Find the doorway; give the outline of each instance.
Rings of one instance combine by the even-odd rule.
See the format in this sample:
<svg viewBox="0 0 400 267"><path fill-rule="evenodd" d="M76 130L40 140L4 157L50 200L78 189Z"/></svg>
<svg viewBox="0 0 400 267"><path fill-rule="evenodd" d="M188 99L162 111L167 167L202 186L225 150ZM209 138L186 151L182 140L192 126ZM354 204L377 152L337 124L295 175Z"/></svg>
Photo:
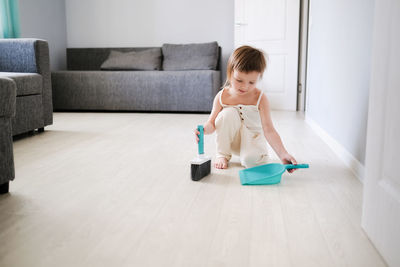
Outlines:
<svg viewBox="0 0 400 267"><path fill-rule="evenodd" d="M259 84L260 88L267 94L271 105L271 109L277 110L304 111L305 107L306 83L307 61L308 16L308 0L288 0L284 1L278 0L273 1L257 0L235 0L235 27L234 32L235 48L245 44L253 46L262 50L267 53L268 62L267 67L262 79Z"/></svg>

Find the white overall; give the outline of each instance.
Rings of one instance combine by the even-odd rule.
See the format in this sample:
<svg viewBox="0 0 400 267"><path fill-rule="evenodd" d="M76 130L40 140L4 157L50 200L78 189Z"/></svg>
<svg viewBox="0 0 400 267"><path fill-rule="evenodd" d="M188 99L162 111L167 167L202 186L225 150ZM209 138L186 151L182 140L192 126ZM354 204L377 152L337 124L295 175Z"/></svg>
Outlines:
<svg viewBox="0 0 400 267"><path fill-rule="evenodd" d="M260 116L258 108L261 98L263 92L261 92L256 105L226 105L222 103L222 96L224 88L220 95L219 101L223 108L219 113L215 121L216 133L217 157L225 157L228 161L232 158L232 154L239 155L241 163L245 168L267 163L268 155L267 143L263 133Z"/></svg>

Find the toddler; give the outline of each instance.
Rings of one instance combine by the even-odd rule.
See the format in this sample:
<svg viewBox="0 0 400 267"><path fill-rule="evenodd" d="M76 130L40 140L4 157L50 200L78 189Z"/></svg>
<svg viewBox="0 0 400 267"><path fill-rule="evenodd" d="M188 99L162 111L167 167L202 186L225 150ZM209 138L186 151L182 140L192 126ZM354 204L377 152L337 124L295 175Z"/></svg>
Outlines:
<svg viewBox="0 0 400 267"><path fill-rule="evenodd" d="M296 160L286 150L279 135L275 129L271 120L269 103L266 95L260 89L256 88L256 84L261 77L266 67L266 61L263 52L250 46L241 46L235 50L229 59L227 67L227 76L226 81L223 87L214 98L212 111L207 121L204 125L204 134L211 134L216 130L216 136L217 154L214 166L219 169L224 169L228 167L228 163L232 156L232 154L239 155L241 163L246 168L267 163L268 157L266 140L269 143L280 159L285 164L297 164ZM197 143L199 132L195 130ZM293 173L294 169L288 171Z"/></svg>

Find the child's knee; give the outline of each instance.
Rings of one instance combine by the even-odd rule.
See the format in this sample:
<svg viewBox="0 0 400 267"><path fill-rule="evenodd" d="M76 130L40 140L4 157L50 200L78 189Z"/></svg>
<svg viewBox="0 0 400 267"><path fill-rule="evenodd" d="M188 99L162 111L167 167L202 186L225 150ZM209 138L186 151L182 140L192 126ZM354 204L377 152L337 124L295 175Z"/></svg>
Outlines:
<svg viewBox="0 0 400 267"><path fill-rule="evenodd" d="M227 124L232 125L236 125L240 126L240 117L238 111L234 108L225 108L221 110L218 115L215 122L215 125L217 128Z"/></svg>

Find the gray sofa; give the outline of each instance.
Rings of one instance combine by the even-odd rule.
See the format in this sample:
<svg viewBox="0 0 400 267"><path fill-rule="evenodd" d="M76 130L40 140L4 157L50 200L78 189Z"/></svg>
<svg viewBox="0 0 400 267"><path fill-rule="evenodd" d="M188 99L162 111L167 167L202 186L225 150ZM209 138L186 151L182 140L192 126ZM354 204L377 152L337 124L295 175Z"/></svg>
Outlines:
<svg viewBox="0 0 400 267"><path fill-rule="evenodd" d="M36 39L27 39L21 38L19 39L0 39L0 78L10 78L15 82L17 91L16 104L16 112L15 116L12 120L12 134L15 135L36 130L43 131L45 126L52 124L53 120L52 92L51 87L51 78L49 58L49 50L47 41Z"/></svg>
<svg viewBox="0 0 400 267"><path fill-rule="evenodd" d="M67 48L67 71L52 72L53 98L54 110L93 110L116 111L162 111L185 112L209 112L212 107L212 102L221 85L221 73L219 69L220 52L217 42L209 43L179 45L165 44L161 47L135 48ZM120 58L120 66L115 65L113 61L109 61L113 53L127 55ZM133 60L129 61L129 56L133 56Z"/></svg>
<svg viewBox="0 0 400 267"><path fill-rule="evenodd" d="M14 173L13 150L12 146L13 136L35 130L44 131L44 127L51 124L53 120L51 86L51 79L49 63L49 50L47 41L36 39L0 39L0 193L8 193L9 181L14 179Z"/></svg>

